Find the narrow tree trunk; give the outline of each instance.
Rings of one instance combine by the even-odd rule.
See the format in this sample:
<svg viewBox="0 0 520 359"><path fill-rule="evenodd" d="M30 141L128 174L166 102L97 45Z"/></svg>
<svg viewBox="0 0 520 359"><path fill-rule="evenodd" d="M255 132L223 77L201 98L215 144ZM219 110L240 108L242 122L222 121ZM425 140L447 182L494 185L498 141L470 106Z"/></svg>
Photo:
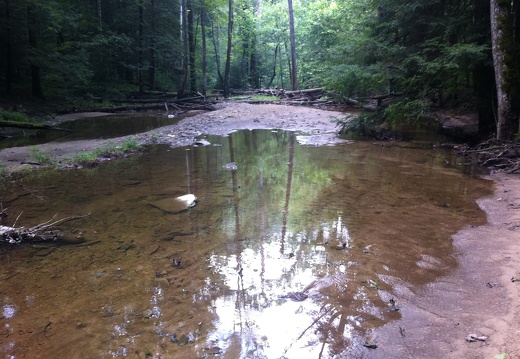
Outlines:
<svg viewBox="0 0 520 359"><path fill-rule="evenodd" d="M182 76L178 92L177 91L177 96L180 100L184 95L185 89L187 81L188 71L188 59L189 55L188 36L186 7L187 5L187 0L182 0L181 5L181 23L182 21L181 27L183 47L182 75Z"/></svg>
<svg viewBox="0 0 520 359"><path fill-rule="evenodd" d="M41 76L40 67L37 63L36 58L36 52L38 44L35 26L36 16L35 11L32 4L27 4L27 15L28 35L28 39L30 51L31 56L29 61L30 65L31 79L32 91L32 95L39 98L43 98L43 94L41 82Z"/></svg>
<svg viewBox="0 0 520 359"><path fill-rule="evenodd" d="M205 28L206 23L205 0L200 0L200 4L201 8L200 12L201 22L201 27L202 49L202 94L205 96L207 92L207 55L206 32L206 26Z"/></svg>
<svg viewBox="0 0 520 359"><path fill-rule="evenodd" d="M140 0L138 6L139 15L138 36L138 67L137 71L138 83L139 93L143 93L144 91L143 68L144 68L143 43L144 29L144 25L143 6L144 8L143 0Z"/></svg>
<svg viewBox="0 0 520 359"><path fill-rule="evenodd" d="M151 8L151 32L149 48L149 57L148 80L148 84L149 90L155 90L155 81L156 59L155 49L157 30L157 20L155 4L155 0L151 0L150 4Z"/></svg>
<svg viewBox="0 0 520 359"><path fill-rule="evenodd" d="M101 33L102 27L102 8L101 1L103 0L96 0L96 16L98 20L98 31L100 31Z"/></svg>
<svg viewBox="0 0 520 359"><path fill-rule="evenodd" d="M290 31L290 37L291 59L291 86L293 91L297 90L298 86L297 81L297 75L296 52L296 43L295 38L294 19L294 15L293 11L292 0L288 0L289 21Z"/></svg>
<svg viewBox="0 0 520 359"><path fill-rule="evenodd" d="M272 75L269 82L268 81L267 87L270 88L276 76L277 57L278 56L279 44L277 44L275 48L273 66Z"/></svg>
<svg viewBox="0 0 520 359"><path fill-rule="evenodd" d="M189 55L189 66L190 88L190 92L197 92L196 79L195 54L195 44L194 21L194 15L193 0L187 0L187 19Z"/></svg>
<svg viewBox="0 0 520 359"><path fill-rule="evenodd" d="M224 96L225 98L229 97L230 89L230 76L231 56L232 44L233 22L233 0L229 0L228 19L228 34L227 49L225 69L224 78Z"/></svg>
<svg viewBox="0 0 520 359"><path fill-rule="evenodd" d="M217 74L221 83L224 84L224 80L221 71L221 66L220 55L219 50L220 52L219 40L219 36L215 36L215 29L213 21L211 22L212 28L212 39L214 47L215 55L215 59Z"/></svg>
<svg viewBox="0 0 520 359"><path fill-rule="evenodd" d="M7 26L6 32L7 38L6 38L5 61L6 65L5 72L5 79L6 81L5 86L5 90L6 94L10 94L13 80L12 54L12 40L11 31L10 8L10 0L5 0L5 14Z"/></svg>
<svg viewBox="0 0 520 359"><path fill-rule="evenodd" d="M509 0L490 0L491 22L491 31L493 60L495 71L495 78L497 90L497 140L512 140L518 131L518 109L514 107L518 99L518 75L514 36L514 30L512 18L511 3Z"/></svg>
<svg viewBox="0 0 520 359"><path fill-rule="evenodd" d="M257 65L257 59L256 54L257 50L256 45L256 37L257 36L253 35L254 36L252 40L252 47L250 56L249 67L250 78L249 82L252 86L252 87L256 89L260 87L259 80Z"/></svg>

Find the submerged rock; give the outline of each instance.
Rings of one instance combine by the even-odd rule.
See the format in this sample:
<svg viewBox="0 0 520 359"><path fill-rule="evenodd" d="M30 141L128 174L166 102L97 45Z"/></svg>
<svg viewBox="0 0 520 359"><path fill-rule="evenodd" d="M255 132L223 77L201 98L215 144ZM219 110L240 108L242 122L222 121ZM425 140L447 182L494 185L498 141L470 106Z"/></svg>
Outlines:
<svg viewBox="0 0 520 359"><path fill-rule="evenodd" d="M175 214L186 210L195 206L198 200L196 196L192 194L185 195L173 198L164 198L150 203L149 205L170 214Z"/></svg>
<svg viewBox="0 0 520 359"><path fill-rule="evenodd" d="M227 170L231 170L233 171L238 169L238 167L236 163L235 162L231 162L226 164L222 167Z"/></svg>
<svg viewBox="0 0 520 359"><path fill-rule="evenodd" d="M198 200L196 196L192 194L188 194L182 196L176 197L176 200L184 204L188 208L194 207L196 204L197 200Z"/></svg>
<svg viewBox="0 0 520 359"><path fill-rule="evenodd" d="M209 146L211 143L205 139L199 139L201 140L197 140L194 142L194 146Z"/></svg>

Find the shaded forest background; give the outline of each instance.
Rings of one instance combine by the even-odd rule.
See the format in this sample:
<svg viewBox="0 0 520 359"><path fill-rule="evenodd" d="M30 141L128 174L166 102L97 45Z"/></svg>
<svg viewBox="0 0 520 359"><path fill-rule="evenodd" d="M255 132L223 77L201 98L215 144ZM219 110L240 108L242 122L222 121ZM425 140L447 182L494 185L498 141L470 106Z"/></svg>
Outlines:
<svg viewBox="0 0 520 359"><path fill-rule="evenodd" d="M265 87L294 88L326 87L339 100L350 98L363 99L382 94L401 94L403 101L387 112L387 116L408 112L412 114L426 107L447 107L478 112L481 134L491 134L497 129L497 91L492 51L492 29L489 0L314 0L292 0L295 33L290 32L290 19L287 0L0 0L0 93L4 96L30 96L54 101L71 97L92 98L121 98L132 92L171 91L179 97L219 90L227 97L231 88L256 89ZM518 111L514 104L518 97L518 46L520 42L520 1L491 0L492 5L505 7L510 34L509 59L514 65L504 74L508 83L509 99L513 101L513 136L518 130ZM500 25L494 31L502 31Z"/></svg>

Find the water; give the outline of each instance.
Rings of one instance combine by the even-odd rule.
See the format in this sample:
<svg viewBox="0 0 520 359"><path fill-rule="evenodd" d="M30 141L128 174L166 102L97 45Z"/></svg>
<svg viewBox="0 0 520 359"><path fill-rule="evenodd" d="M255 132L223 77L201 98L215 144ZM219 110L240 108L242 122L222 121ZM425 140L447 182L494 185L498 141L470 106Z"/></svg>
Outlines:
<svg viewBox="0 0 520 359"><path fill-rule="evenodd" d="M364 341L370 341L371 330L406 315L389 304L393 298L398 309L421 287L452 271L457 265L450 236L464 226L483 224L485 220L474 199L491 194L491 183L463 173L455 157L448 152L364 142L347 143L328 147L301 146L294 132L264 131L238 131L227 137L210 137L211 147L171 149L165 146L150 147L142 156L102 165L98 169L66 172L39 172L10 187L1 202L10 215L2 224L12 224L19 215L17 226L31 226L48 220L53 216L89 215L61 226L77 244L43 244L1 249L0 290L1 320L0 353L7 358L118 358L151 356L157 358L298 358L361 357L369 354ZM180 212L170 199L189 193L195 194L200 200L194 208ZM299 302L286 297L290 292L304 292L309 298ZM222 166L235 161L238 170L227 170Z"/></svg>
<svg viewBox="0 0 520 359"><path fill-rule="evenodd" d="M24 130L24 136L19 135L15 137L0 140L0 149L19 146L28 146L41 144L53 141L59 142L94 139L106 139L119 137L141 133L162 127L175 124L184 118L192 116L192 114L182 114L169 119L164 113L156 112L139 112L131 114L127 113L68 121L59 124L57 127L67 131L43 130Z"/></svg>

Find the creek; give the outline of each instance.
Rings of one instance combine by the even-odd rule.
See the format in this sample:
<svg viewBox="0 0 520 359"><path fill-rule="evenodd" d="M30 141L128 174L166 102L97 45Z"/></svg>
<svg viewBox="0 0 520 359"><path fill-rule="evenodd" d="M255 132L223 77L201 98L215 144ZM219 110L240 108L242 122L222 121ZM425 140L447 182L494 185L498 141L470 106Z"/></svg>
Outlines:
<svg viewBox="0 0 520 359"><path fill-rule="evenodd" d="M3 221L23 226L32 226L56 216L90 215L62 225L79 243L52 243L0 248L0 354L7 358L207 358L301 358L364 357L370 355L371 331L405 315L406 300L422 287L453 271L458 264L450 236L465 226L483 224L487 219L474 200L492 193L492 182L476 177L473 170L451 152L440 149L426 149L406 143L345 142L331 146L308 146L298 133L278 130L237 131L226 137L208 136L209 146L173 148L163 145L150 146L139 156L101 164L98 168L72 171L37 171L12 184L5 192L2 203L11 216ZM182 211L172 205L172 198L190 193L198 197L196 206ZM225 168L230 162L236 163L236 170Z"/></svg>

